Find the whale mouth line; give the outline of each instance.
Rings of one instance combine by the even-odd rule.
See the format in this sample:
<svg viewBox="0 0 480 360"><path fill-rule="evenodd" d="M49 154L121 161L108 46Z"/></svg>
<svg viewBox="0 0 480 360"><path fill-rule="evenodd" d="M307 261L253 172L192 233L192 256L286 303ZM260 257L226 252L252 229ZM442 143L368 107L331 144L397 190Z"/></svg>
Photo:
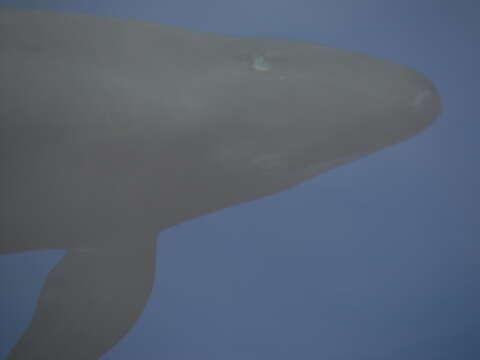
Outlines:
<svg viewBox="0 0 480 360"><path fill-rule="evenodd" d="M359 158L363 156L358 154L349 154L351 155L346 155L335 158L334 159L317 162L306 166L302 169L300 177L303 179L307 179L312 177L320 173L336 167L343 164L348 163Z"/></svg>

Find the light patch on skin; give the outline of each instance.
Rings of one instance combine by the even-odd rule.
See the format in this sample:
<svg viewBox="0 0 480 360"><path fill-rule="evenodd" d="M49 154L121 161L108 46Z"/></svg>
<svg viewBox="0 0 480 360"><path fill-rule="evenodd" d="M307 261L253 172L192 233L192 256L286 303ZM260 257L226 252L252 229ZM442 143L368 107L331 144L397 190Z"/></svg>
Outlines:
<svg viewBox="0 0 480 360"><path fill-rule="evenodd" d="M264 56L254 56L252 66L254 70L259 71L269 71L271 68L271 66L267 61Z"/></svg>
<svg viewBox="0 0 480 360"><path fill-rule="evenodd" d="M431 92L426 90L421 92L415 97L413 104L416 107L420 105L430 98L431 94Z"/></svg>
<svg viewBox="0 0 480 360"><path fill-rule="evenodd" d="M271 154L263 154L259 155L252 160L252 164L256 167L258 167L265 170L266 171L272 171L279 168L285 167L286 164L284 159L279 155L281 154L273 153Z"/></svg>
<svg viewBox="0 0 480 360"><path fill-rule="evenodd" d="M287 159L279 153L275 152L266 152L260 153L255 150L255 144L251 143L251 145L241 144L246 146L247 151L240 145L234 146L230 145L225 147L221 146L217 147L208 153L208 159L214 159L215 163L231 172L238 173L240 169L240 173L250 173L253 171L258 174L271 175L277 172L286 170L290 165Z"/></svg>

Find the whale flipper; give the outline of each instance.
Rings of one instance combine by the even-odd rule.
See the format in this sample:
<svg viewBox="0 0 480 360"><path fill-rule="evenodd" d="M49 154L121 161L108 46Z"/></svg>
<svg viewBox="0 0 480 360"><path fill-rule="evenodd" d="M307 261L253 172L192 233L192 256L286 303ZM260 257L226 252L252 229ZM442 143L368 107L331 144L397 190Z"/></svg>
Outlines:
<svg viewBox="0 0 480 360"><path fill-rule="evenodd" d="M41 292L33 319L28 329L10 353L9 360L20 359L77 359L81 360L96 359L109 349L124 336L137 320L142 311L151 292L154 277L155 263L155 244L148 247L117 249L93 249L69 251L50 272Z"/></svg>

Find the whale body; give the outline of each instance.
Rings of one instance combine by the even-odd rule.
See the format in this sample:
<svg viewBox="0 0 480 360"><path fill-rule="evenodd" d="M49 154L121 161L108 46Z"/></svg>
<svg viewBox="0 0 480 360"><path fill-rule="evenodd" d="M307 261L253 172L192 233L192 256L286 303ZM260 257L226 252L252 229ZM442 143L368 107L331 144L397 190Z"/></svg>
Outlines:
<svg viewBox="0 0 480 360"><path fill-rule="evenodd" d="M415 70L366 55L305 42L288 40L230 37L138 21L51 11L0 9L0 253L50 249L67 249L66 255L48 274L31 323L11 352L8 359L98 359L126 334L143 310L152 287L155 264L155 240L160 231L193 218L234 205L286 190L316 175L406 139L428 127L441 111L440 96L431 81Z"/></svg>

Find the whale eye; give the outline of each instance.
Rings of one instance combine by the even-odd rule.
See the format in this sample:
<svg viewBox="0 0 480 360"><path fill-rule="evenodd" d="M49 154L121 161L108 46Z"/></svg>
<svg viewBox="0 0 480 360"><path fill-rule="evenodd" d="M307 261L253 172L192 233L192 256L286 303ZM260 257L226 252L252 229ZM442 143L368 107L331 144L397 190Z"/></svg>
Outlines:
<svg viewBox="0 0 480 360"><path fill-rule="evenodd" d="M264 56L262 56L254 55L252 61L252 68L256 71L269 71L271 68L271 66Z"/></svg>

